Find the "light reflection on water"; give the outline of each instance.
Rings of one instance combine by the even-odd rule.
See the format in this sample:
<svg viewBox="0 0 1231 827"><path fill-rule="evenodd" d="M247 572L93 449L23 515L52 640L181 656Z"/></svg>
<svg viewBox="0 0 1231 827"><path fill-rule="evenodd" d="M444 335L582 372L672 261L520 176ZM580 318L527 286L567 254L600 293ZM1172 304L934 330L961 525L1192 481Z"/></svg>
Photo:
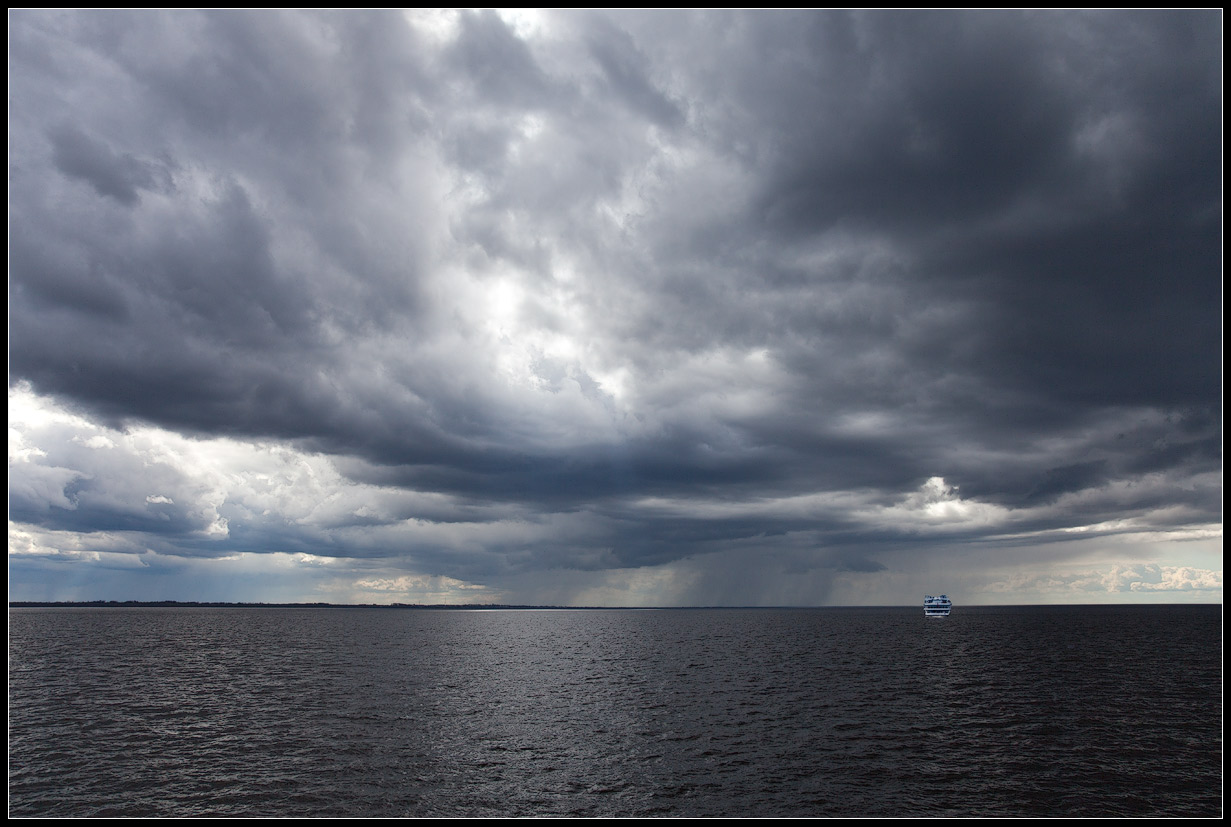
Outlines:
<svg viewBox="0 0 1231 827"><path fill-rule="evenodd" d="M1217 815L1221 813L1221 614L1218 606L960 608L948 619L923 619L921 609L566 611L194 608L18 609L10 611L10 816L362 816L565 815L594 816Z"/></svg>

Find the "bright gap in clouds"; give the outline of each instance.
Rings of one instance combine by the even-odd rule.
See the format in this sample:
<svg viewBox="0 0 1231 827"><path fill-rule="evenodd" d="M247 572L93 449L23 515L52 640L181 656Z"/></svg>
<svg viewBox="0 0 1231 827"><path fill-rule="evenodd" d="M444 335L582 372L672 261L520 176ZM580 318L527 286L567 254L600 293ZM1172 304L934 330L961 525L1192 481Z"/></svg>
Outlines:
<svg viewBox="0 0 1231 827"><path fill-rule="evenodd" d="M438 46L455 40L459 31L459 11L455 9L404 9L401 14L409 26L417 32L428 38L431 42Z"/></svg>
<svg viewBox="0 0 1231 827"><path fill-rule="evenodd" d="M534 9L515 9L496 9L496 13L514 32L522 40L545 35L549 32L552 21L551 15L549 11Z"/></svg>
<svg viewBox="0 0 1231 827"><path fill-rule="evenodd" d="M441 9L414 8L401 10L403 18L412 29L428 38L437 46L453 42L460 32L460 17L465 11L478 12L483 10ZM525 40L548 35L552 24L550 11L533 9L497 9L493 12L520 39Z"/></svg>

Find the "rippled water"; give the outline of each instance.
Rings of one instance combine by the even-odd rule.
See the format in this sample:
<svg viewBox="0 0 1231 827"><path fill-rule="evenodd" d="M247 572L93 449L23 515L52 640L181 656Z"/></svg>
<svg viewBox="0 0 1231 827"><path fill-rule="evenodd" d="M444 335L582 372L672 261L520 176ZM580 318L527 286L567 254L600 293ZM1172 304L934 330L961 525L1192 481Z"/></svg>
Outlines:
<svg viewBox="0 0 1231 827"><path fill-rule="evenodd" d="M946 619L924 619L921 609L470 611L374 609L132 608L10 610L9 814L15 816L369 816L556 815L598 816L1221 815L1221 606L961 608Z"/></svg>

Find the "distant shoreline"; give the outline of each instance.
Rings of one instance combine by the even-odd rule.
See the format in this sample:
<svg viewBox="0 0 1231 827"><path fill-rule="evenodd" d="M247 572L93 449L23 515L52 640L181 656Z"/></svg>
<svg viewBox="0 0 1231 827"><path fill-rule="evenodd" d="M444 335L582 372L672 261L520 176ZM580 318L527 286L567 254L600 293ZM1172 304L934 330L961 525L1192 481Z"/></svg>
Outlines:
<svg viewBox="0 0 1231 827"><path fill-rule="evenodd" d="M508 609L578 609L635 608L639 607L588 607L506 604L420 604L402 603L380 604L342 604L321 602L313 603L232 602L210 601L132 601L96 600L92 601L9 601L9 608L146 608L171 607L194 608L330 608L345 609L349 608L410 609L468 609L475 610Z"/></svg>
<svg viewBox="0 0 1231 827"><path fill-rule="evenodd" d="M93 601L9 601L9 608L259 608L366 609L466 610L559 610L563 611L586 610L630 610L747 609L790 609L845 608L841 607L795 606L577 606L521 604L426 604L404 603L378 604L343 604L322 602L310 603L228 602L216 601L134 601L97 600ZM883 607L844 607L849 608L887 608Z"/></svg>

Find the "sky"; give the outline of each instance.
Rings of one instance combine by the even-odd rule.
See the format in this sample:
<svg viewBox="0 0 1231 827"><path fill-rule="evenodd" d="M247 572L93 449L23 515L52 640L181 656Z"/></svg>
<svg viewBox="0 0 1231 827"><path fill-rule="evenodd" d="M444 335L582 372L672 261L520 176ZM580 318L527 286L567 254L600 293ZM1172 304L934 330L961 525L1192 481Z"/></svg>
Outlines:
<svg viewBox="0 0 1231 827"><path fill-rule="evenodd" d="M925 593L948 593L956 604L1222 602L1222 12L255 11L9 11L9 599L601 605L918 605Z"/></svg>

